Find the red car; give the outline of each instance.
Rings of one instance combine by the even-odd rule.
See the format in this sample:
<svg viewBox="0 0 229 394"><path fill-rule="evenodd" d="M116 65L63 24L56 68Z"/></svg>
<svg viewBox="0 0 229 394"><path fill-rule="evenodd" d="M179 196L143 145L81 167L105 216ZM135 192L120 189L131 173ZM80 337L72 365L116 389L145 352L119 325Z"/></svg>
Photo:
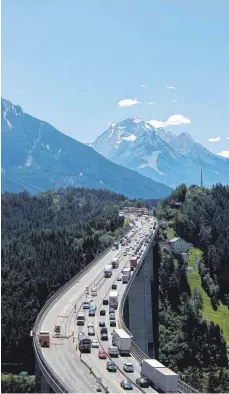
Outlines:
<svg viewBox="0 0 229 394"><path fill-rule="evenodd" d="M103 349L99 349L98 356L100 359L107 359L107 355L105 351Z"/></svg>

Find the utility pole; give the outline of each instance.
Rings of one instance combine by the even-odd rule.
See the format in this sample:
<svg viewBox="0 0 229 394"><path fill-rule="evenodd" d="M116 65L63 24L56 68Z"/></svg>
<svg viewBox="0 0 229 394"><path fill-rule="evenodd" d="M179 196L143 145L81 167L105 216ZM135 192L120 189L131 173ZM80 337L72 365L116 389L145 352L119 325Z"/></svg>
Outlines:
<svg viewBox="0 0 229 394"><path fill-rule="evenodd" d="M201 169L201 185L199 186L203 187L203 178L202 167Z"/></svg>

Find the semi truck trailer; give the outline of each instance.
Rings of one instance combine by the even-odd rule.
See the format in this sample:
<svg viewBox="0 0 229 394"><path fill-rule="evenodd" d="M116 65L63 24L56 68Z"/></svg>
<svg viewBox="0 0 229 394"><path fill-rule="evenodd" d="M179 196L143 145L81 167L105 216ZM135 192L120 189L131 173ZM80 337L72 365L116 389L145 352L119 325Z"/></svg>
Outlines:
<svg viewBox="0 0 229 394"><path fill-rule="evenodd" d="M124 268L122 272L122 282L124 283L128 283L129 279L131 275L131 269L129 266L128 268Z"/></svg>
<svg viewBox="0 0 229 394"><path fill-rule="evenodd" d="M143 360L142 361L142 370L141 368L142 375L152 382L154 386L158 388L164 392L174 393L177 392L178 376L178 375L169 369L165 367L165 366L155 359L145 359Z"/></svg>
<svg viewBox="0 0 229 394"><path fill-rule="evenodd" d="M119 260L116 256L114 259L113 257L111 264L112 264L112 268L114 269L119 267Z"/></svg>
<svg viewBox="0 0 229 394"><path fill-rule="evenodd" d="M130 261L130 265L131 271L133 271L137 265L137 256L133 256L135 257L131 257Z"/></svg>
<svg viewBox="0 0 229 394"><path fill-rule="evenodd" d="M107 278L111 277L112 273L112 266L111 265L107 265L104 270L104 277Z"/></svg>
<svg viewBox="0 0 229 394"><path fill-rule="evenodd" d="M112 308L117 309L118 305L118 292L116 291L110 291L109 298L109 306Z"/></svg>
<svg viewBox="0 0 229 394"><path fill-rule="evenodd" d="M128 354L130 353L132 338L129 334L128 335L124 329L114 329L112 333L111 332L112 338L112 346L116 346L118 348L120 355L124 354Z"/></svg>

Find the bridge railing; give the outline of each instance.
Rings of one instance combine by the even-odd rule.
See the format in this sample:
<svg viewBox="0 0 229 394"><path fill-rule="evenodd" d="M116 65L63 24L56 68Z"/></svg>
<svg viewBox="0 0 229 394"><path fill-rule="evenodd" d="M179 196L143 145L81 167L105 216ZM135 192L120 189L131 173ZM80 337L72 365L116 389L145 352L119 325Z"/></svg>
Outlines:
<svg viewBox="0 0 229 394"><path fill-rule="evenodd" d="M124 319L124 307L128 294L130 288L136 276L140 270L142 266L144 261L144 257L146 256L149 249L151 247L152 239L145 251L140 260L140 262L135 269L126 287L122 298L120 303L119 312L119 321L121 328L122 328L130 335L132 335L128 328L126 327ZM136 344L132 339L131 352L131 353L135 359L139 361L140 364L143 359L146 359L150 357L136 345L138 344ZM178 380L178 390L182 393L200 393L192 387L187 384L179 379ZM157 232L155 231L154 235Z"/></svg>

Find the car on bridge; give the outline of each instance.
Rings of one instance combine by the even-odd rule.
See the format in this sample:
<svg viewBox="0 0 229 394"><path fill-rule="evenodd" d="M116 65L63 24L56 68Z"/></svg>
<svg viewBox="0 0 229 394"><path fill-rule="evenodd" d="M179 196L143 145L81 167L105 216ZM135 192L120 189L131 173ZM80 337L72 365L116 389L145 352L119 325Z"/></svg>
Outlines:
<svg viewBox="0 0 229 394"><path fill-rule="evenodd" d="M110 313L109 318L111 320L116 320L116 318L115 313Z"/></svg>
<svg viewBox="0 0 229 394"><path fill-rule="evenodd" d="M106 367L109 372L116 372L117 370L117 369L116 365L114 361L108 361L107 363L107 367Z"/></svg>
<svg viewBox="0 0 229 394"><path fill-rule="evenodd" d="M108 305L109 301L108 303L108 299L104 299L103 301L103 305Z"/></svg>
<svg viewBox="0 0 229 394"><path fill-rule="evenodd" d="M101 340L106 341L108 340L108 334L106 333L101 333L101 338L100 336Z"/></svg>
<svg viewBox="0 0 229 394"><path fill-rule="evenodd" d="M94 323L91 321L89 321L87 325L87 328L92 328L90 327L94 328Z"/></svg>
<svg viewBox="0 0 229 394"><path fill-rule="evenodd" d="M105 321L99 321L99 327L106 327L106 325Z"/></svg>
<svg viewBox="0 0 229 394"><path fill-rule="evenodd" d="M99 348L99 343L97 339L93 339L91 343L92 348Z"/></svg>
<svg viewBox="0 0 229 394"><path fill-rule="evenodd" d="M116 327L116 320L110 320L110 327Z"/></svg>
<svg viewBox="0 0 229 394"><path fill-rule="evenodd" d="M99 349L98 356L100 359L107 359L107 355L105 351L103 349Z"/></svg>
<svg viewBox="0 0 229 394"><path fill-rule="evenodd" d="M142 377L138 378L137 378L135 382L136 382L137 385L143 388L147 388L149 387L149 383L148 380Z"/></svg>
<svg viewBox="0 0 229 394"><path fill-rule="evenodd" d="M101 317L102 316L106 315L106 310L105 309L101 309L100 312Z"/></svg>
<svg viewBox="0 0 229 394"><path fill-rule="evenodd" d="M134 367L132 363L126 362L123 366L123 370L126 372L134 372Z"/></svg>
<svg viewBox="0 0 229 394"><path fill-rule="evenodd" d="M88 335L91 336L95 336L95 329L91 327L88 329Z"/></svg>
<svg viewBox="0 0 229 394"><path fill-rule="evenodd" d="M88 316L93 317L95 316L95 310L89 310Z"/></svg>
<svg viewBox="0 0 229 394"><path fill-rule="evenodd" d="M130 382L126 380L123 380L120 384L121 387L125 390L132 390L133 388L133 384Z"/></svg>

